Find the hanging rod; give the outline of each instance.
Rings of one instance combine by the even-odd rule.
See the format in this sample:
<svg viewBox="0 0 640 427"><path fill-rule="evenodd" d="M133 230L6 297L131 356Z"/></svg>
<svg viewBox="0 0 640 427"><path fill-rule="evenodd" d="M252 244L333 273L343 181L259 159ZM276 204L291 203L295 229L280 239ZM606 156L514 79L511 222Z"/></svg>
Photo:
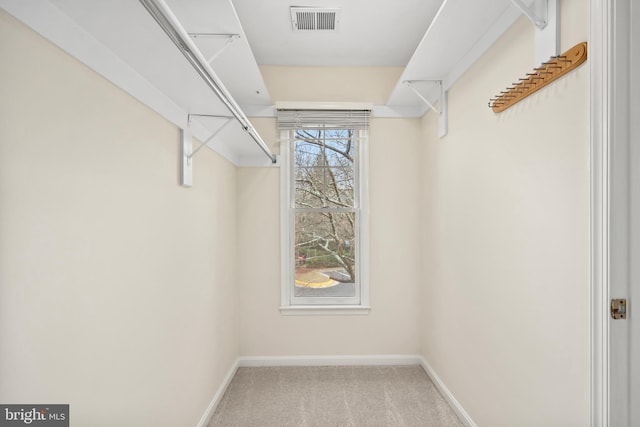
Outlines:
<svg viewBox="0 0 640 427"><path fill-rule="evenodd" d="M264 153L269 157L272 163L276 163L277 159L257 132L213 70L170 9L163 0L139 0L189 62L204 81L212 90Z"/></svg>

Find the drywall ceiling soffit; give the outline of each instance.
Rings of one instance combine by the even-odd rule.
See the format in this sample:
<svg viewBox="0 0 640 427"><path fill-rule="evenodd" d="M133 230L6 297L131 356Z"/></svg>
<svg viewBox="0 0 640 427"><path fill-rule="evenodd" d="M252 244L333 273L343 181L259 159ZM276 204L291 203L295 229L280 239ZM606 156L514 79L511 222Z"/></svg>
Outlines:
<svg viewBox="0 0 640 427"><path fill-rule="evenodd" d="M84 0L44 0L37 2L25 2L21 0L0 0L0 6L30 27L180 127L187 126L188 113L229 115L229 111L211 91L140 3L133 0L113 0L102 2L88 2ZM188 33L239 34L237 38L212 62L212 67L239 104L271 105L270 97L232 4L229 0L168 0L167 2ZM242 165L244 160L260 158L261 151L238 123L232 123L209 146L237 165ZM220 127L216 120L193 118L192 133L197 139L205 140ZM228 42L226 37L196 38L196 43L206 58L212 56Z"/></svg>
<svg viewBox="0 0 640 427"><path fill-rule="evenodd" d="M419 117L430 109L404 82L411 81L413 87L434 103L438 103L439 89L433 80L441 80L446 90L521 16L521 12L508 0L479 1L475 0L446 0L427 30L396 85L386 105L389 109L401 108L417 112Z"/></svg>

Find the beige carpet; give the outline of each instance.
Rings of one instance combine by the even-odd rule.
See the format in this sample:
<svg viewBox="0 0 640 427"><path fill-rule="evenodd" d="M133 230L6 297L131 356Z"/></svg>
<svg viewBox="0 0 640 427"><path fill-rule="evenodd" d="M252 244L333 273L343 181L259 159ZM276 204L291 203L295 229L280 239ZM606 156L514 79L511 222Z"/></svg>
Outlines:
<svg viewBox="0 0 640 427"><path fill-rule="evenodd" d="M421 426L438 427L463 426L456 416L420 366L366 367L341 366L337 367L278 367L242 368L238 370L210 422L209 427L278 427L299 426L312 427L363 426L370 427Z"/></svg>

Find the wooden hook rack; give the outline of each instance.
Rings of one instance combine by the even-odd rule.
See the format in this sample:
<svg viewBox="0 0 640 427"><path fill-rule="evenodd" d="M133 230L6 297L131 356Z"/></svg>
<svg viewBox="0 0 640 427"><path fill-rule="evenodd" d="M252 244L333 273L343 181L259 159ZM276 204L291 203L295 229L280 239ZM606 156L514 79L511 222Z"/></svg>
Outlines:
<svg viewBox="0 0 640 427"><path fill-rule="evenodd" d="M502 91L494 97L490 99L488 105L494 112L498 113L503 111L532 94L576 68L587 60L587 42L583 42L578 44L562 54L563 55L554 56L540 66L534 69L532 73L528 73L516 83L512 83L505 91Z"/></svg>

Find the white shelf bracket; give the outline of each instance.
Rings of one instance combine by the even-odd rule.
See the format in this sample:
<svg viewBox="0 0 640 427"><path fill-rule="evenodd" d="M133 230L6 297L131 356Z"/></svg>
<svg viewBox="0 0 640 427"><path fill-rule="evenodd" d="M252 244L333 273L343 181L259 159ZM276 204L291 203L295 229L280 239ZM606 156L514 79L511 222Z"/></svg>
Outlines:
<svg viewBox="0 0 640 427"><path fill-rule="evenodd" d="M511 0L514 5L535 25L535 66L539 65L543 63L559 53L560 46L559 45L559 0L534 0L531 6L527 6L522 0Z"/></svg>
<svg viewBox="0 0 640 427"><path fill-rule="evenodd" d="M188 33L189 36L194 39L203 38L227 38L226 43L221 47L209 58L207 58L207 63L212 64L218 56L224 52L228 46L236 40L240 38L240 34L232 34L210 33Z"/></svg>
<svg viewBox="0 0 640 427"><path fill-rule="evenodd" d="M513 4L517 6L532 22L538 29L543 29L547 26L548 22L548 0L534 0L532 7L527 6L522 0L511 0Z"/></svg>
<svg viewBox="0 0 640 427"><path fill-rule="evenodd" d="M432 110L439 115L439 137L441 138L447 135L448 131L448 92L444 88L444 84L443 80L429 79L422 80L408 80L401 82L404 84L410 89ZM439 85L439 96L438 101L439 109L434 106L413 84L415 82L433 82Z"/></svg>
<svg viewBox="0 0 640 427"><path fill-rule="evenodd" d="M199 151L216 137L227 125L233 121L233 117L214 115L188 114L188 125L186 129L182 129L182 176L181 185L187 187L191 187L192 185L193 168L192 159L198 151ZM191 116L224 118L225 122L202 143L200 145L197 149L193 150L193 140L190 130Z"/></svg>
<svg viewBox="0 0 640 427"><path fill-rule="evenodd" d="M185 127L187 128L181 129L182 145L182 160L181 181L181 185L185 187L192 187L192 167L191 163L190 158L192 154L192 137L191 132L189 126Z"/></svg>

